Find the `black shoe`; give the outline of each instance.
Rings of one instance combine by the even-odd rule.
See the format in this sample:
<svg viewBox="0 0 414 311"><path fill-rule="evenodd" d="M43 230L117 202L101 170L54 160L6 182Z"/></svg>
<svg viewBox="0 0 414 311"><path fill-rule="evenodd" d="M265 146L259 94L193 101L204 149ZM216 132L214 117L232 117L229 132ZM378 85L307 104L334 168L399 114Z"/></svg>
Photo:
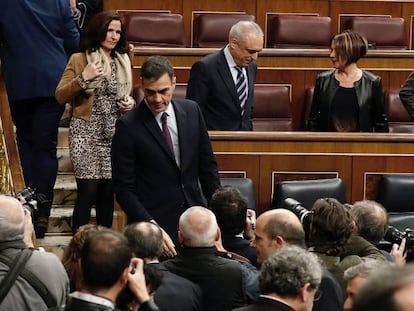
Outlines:
<svg viewBox="0 0 414 311"><path fill-rule="evenodd" d="M43 239L44 238L48 228L48 219L45 217L41 216L35 221L34 226L34 227L36 238L41 239Z"/></svg>

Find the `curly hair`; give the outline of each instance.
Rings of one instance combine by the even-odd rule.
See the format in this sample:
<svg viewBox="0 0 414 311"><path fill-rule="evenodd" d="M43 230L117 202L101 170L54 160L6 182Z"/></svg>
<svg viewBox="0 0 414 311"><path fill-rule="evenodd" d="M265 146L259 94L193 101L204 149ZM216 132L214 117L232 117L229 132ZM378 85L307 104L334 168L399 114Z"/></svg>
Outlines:
<svg viewBox="0 0 414 311"><path fill-rule="evenodd" d="M312 208L309 243L310 246L327 246L326 254L334 256L338 255L343 249L343 247L353 232L353 222L349 211L337 200L333 198L324 198L322 199L318 199L314 204Z"/></svg>

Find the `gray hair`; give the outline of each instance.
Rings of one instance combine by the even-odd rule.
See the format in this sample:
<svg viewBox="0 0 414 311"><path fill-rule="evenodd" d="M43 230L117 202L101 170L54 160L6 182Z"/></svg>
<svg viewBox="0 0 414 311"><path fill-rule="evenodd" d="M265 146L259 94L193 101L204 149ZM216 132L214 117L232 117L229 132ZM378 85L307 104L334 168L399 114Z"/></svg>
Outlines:
<svg viewBox="0 0 414 311"><path fill-rule="evenodd" d="M366 258L361 258L362 262L356 265L352 266L345 270L344 275L344 279L347 281L351 280L357 277L361 277L366 278L372 273L388 267L391 265L387 262L376 260L371 258L365 257Z"/></svg>
<svg viewBox="0 0 414 311"><path fill-rule="evenodd" d="M233 39L235 39L239 41L244 41L247 37L251 35L259 37L263 37L264 35L262 30L258 24L252 21L240 21L238 22L232 26L229 32L229 42Z"/></svg>
<svg viewBox="0 0 414 311"><path fill-rule="evenodd" d="M378 244L385 234L388 226L388 216L386 211L384 207L379 203L375 201L369 200L363 200L355 203L350 210L351 215L358 227L358 235L364 238L370 242L374 244Z"/></svg>
<svg viewBox="0 0 414 311"><path fill-rule="evenodd" d="M218 227L217 221L215 216L212 211L204 207L200 206L194 206L189 208L180 216L179 223L179 230L183 239L184 246L193 247L209 247L214 245Z"/></svg>
<svg viewBox="0 0 414 311"><path fill-rule="evenodd" d="M20 240L24 238L25 222L25 217L24 210L21 203L15 198L10 196L4 195L0 195L0 242Z"/></svg>
<svg viewBox="0 0 414 311"><path fill-rule="evenodd" d="M309 283L311 289L317 289L320 284L322 276L322 267L316 255L300 247L291 245L283 247L277 252L268 258L262 265L259 278L261 293L266 294L274 293L282 297L294 297L298 296L305 284Z"/></svg>
<svg viewBox="0 0 414 311"><path fill-rule="evenodd" d="M382 269L370 275L362 285L358 293L355 298L352 310L355 311L400 311L402 309L398 301L396 301L394 296L395 292L404 287L411 284L414 284L414 267L411 263L405 266L391 266L387 269Z"/></svg>

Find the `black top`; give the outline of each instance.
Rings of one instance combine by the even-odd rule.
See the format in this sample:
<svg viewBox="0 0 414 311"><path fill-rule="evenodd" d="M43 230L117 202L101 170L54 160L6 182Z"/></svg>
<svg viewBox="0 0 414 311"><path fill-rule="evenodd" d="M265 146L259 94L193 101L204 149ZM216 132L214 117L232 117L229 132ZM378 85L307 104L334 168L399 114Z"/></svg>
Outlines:
<svg viewBox="0 0 414 311"><path fill-rule="evenodd" d="M337 132L359 132L360 128L359 123L359 109L358 102L354 86L351 88L346 88L339 85L333 99L331 107L331 113L332 121L334 128Z"/></svg>

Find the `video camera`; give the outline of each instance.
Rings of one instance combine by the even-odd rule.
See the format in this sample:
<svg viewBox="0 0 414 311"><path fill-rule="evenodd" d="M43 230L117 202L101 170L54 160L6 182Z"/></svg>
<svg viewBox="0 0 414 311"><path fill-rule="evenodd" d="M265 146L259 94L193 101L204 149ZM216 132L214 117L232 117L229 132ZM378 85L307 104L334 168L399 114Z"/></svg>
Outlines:
<svg viewBox="0 0 414 311"><path fill-rule="evenodd" d="M407 253L406 261L414 261L413 247L414 245L414 230L410 229L406 229L403 231L401 231L396 228L392 226L388 226L388 228L383 239L393 244L397 244L400 245L403 238L407 239L406 240L405 250Z"/></svg>
<svg viewBox="0 0 414 311"><path fill-rule="evenodd" d="M26 201L22 203L23 207L31 213L32 221L33 223L36 218L37 218L39 213L39 209L38 206L42 204L44 204L50 202L46 197L45 195L38 193L36 193L36 191L29 187L28 187L17 193L14 197L18 199L21 197Z"/></svg>
<svg viewBox="0 0 414 311"><path fill-rule="evenodd" d="M299 219L302 224L303 228L304 228L306 240L308 240L309 235L310 223L311 222L310 215L313 213L307 209L298 201L292 198L286 198L284 201L284 207L294 213Z"/></svg>

